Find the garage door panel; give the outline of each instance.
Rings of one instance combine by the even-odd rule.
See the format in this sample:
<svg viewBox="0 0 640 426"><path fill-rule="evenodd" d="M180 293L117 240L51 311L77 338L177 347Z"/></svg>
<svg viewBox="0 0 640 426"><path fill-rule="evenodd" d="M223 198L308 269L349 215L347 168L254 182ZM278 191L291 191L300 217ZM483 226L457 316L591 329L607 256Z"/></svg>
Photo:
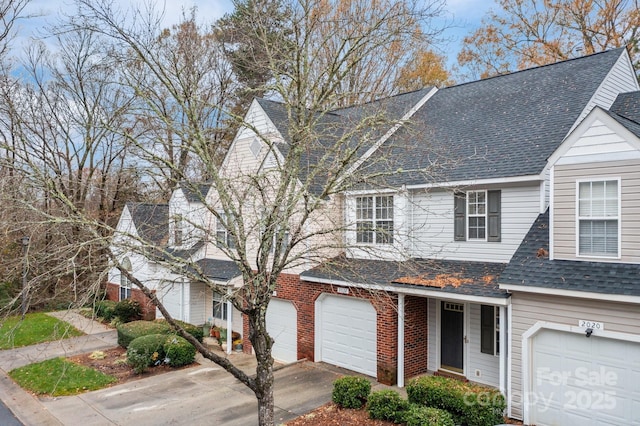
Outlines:
<svg viewBox="0 0 640 426"><path fill-rule="evenodd" d="M286 300L276 299L272 299L269 304L266 317L268 334L274 339L274 344L272 348L272 355L274 359L283 362L293 362L297 360L297 311L292 302Z"/></svg>
<svg viewBox="0 0 640 426"><path fill-rule="evenodd" d="M640 409L640 369L635 367L635 363L640 357L640 344L597 336L587 337L582 334L578 334L551 330L542 330L532 338L532 368L531 372L532 394L529 399L532 403L530 423L540 425L608 425L633 424Z"/></svg>
<svg viewBox="0 0 640 426"><path fill-rule="evenodd" d="M376 375L376 312L369 302L364 300L337 296L326 296L317 300L319 312L318 324L320 329L318 335L319 360L355 371L374 376Z"/></svg>

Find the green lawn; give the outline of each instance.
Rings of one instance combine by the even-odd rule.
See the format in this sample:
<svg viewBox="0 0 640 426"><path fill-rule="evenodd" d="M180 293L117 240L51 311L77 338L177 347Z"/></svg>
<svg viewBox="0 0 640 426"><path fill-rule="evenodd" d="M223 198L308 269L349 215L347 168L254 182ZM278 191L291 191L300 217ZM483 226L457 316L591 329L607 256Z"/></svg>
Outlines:
<svg viewBox="0 0 640 426"><path fill-rule="evenodd" d="M50 316L43 313L32 313L26 315L23 321L20 316L6 318L5 320L0 321L0 349L8 349L36 344L43 342L56 340L83 335L83 333L67 323Z"/></svg>
<svg viewBox="0 0 640 426"><path fill-rule="evenodd" d="M13 378L22 388L41 395L58 396L73 395L84 392L103 388L117 380L116 378L102 373L93 369L78 365L63 358L57 358L14 369L8 375Z"/></svg>

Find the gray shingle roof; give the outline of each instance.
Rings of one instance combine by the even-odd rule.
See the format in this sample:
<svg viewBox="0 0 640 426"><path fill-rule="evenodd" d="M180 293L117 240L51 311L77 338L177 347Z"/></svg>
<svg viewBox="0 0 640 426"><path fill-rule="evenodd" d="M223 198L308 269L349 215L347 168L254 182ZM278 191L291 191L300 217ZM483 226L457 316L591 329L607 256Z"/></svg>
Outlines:
<svg viewBox="0 0 640 426"><path fill-rule="evenodd" d="M455 181L541 174L549 156L557 149L603 80L625 49L621 48L567 61L441 89L413 116L412 125L397 133L362 166L372 171L401 169L406 171L388 178L386 183L395 186L402 184L418 184L436 181ZM412 170L423 170L435 163L438 167L431 166L431 177Z"/></svg>
<svg viewBox="0 0 640 426"><path fill-rule="evenodd" d="M619 94L607 113L630 131L640 138L640 91L635 92L631 92Z"/></svg>
<svg viewBox="0 0 640 426"><path fill-rule="evenodd" d="M410 288L421 289L474 296L505 298L509 296L507 292L498 288L498 278L506 265L501 263L416 259L401 262L378 260L350 259L342 257L337 257L317 267L302 273L301 278L314 278L322 280L332 280L361 285L365 284L395 287L399 290Z"/></svg>
<svg viewBox="0 0 640 426"><path fill-rule="evenodd" d="M552 289L580 291L607 294L631 295L640 296L640 264L578 261L566 260L549 260L548 256L549 244L549 211L538 217L531 228L499 279L499 283L527 287L539 287Z"/></svg>
<svg viewBox="0 0 640 426"><path fill-rule="evenodd" d="M205 258L197 261L196 264L207 278L218 281L228 281L241 275L241 273L234 261Z"/></svg>
<svg viewBox="0 0 640 426"><path fill-rule="evenodd" d="M140 237L149 242L158 245L165 245L168 239L168 223L169 211L168 204L160 204L138 203L129 202L126 205L132 217L132 220Z"/></svg>
<svg viewBox="0 0 640 426"><path fill-rule="evenodd" d="M190 184L181 183L180 187L185 195L185 197L190 203L197 202L201 202L206 196L211 186L212 185L204 183L198 184Z"/></svg>
<svg viewBox="0 0 640 426"><path fill-rule="evenodd" d="M610 111L636 123L640 123L640 91L634 91L636 92L631 92L619 94L610 108Z"/></svg>
<svg viewBox="0 0 640 426"><path fill-rule="evenodd" d="M317 114L316 121L313 131L316 140L305 140L305 150L301 153L299 177L302 182L308 181L307 185L312 193L317 195L321 192L328 175L334 172L333 160L341 160L340 155L349 147L359 147L352 159L354 161L361 157L388 129L392 123L400 119L414 107L432 88L427 88L416 91L394 96L365 104L331 111L324 114ZM281 103L264 99L256 100L274 124L286 142L277 145L279 151L286 157L291 142L289 120L286 108ZM363 119L374 120L385 124L378 128L374 126L367 127L356 133L354 129L361 125ZM342 138L346 139L343 147L337 147L336 142ZM315 178L310 178L312 171L318 174ZM360 137L367 134L366 141Z"/></svg>

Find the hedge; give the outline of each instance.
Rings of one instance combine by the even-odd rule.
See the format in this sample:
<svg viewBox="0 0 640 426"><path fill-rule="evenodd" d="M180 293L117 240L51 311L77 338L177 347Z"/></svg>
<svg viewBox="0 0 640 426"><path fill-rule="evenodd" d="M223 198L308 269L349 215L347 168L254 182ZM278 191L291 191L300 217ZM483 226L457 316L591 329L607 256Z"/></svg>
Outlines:
<svg viewBox="0 0 640 426"><path fill-rule="evenodd" d="M139 374L143 372L148 366L157 365L164 362L165 356L164 346L167 340L166 334L150 334L138 337L131 341L127 349L127 363L132 366L135 372Z"/></svg>
<svg viewBox="0 0 640 426"><path fill-rule="evenodd" d="M177 324L181 326L187 333L191 335L195 338L201 343L203 342L204 334L202 325L200 327L178 320L174 320ZM174 331L167 321L163 318L153 321L158 323L165 324L170 328Z"/></svg>
<svg viewBox="0 0 640 426"><path fill-rule="evenodd" d="M113 312L113 314L125 323L141 319L141 307L139 302L132 299L126 299L116 303Z"/></svg>
<svg viewBox="0 0 640 426"><path fill-rule="evenodd" d="M116 301L107 300L103 300L94 304L94 308L93 306L95 316L102 318L106 321L111 321L114 317L114 310L117 303Z"/></svg>
<svg viewBox="0 0 640 426"><path fill-rule="evenodd" d="M175 335L171 335L167 337L166 336L163 348L166 357L165 362L174 367L179 367L193 363L195 359L196 350L194 346L181 336Z"/></svg>
<svg viewBox="0 0 640 426"><path fill-rule="evenodd" d="M337 379L334 383L334 388L332 394L332 401L343 408L353 408L358 409L362 407L366 402L371 390L371 384L367 379L360 377L347 376Z"/></svg>
<svg viewBox="0 0 640 426"><path fill-rule="evenodd" d="M143 320L139 321L134 321L122 324L117 326L118 344L126 349L133 340L139 337L151 334L163 334L165 335L170 334L171 330L168 324Z"/></svg>
<svg viewBox="0 0 640 426"><path fill-rule="evenodd" d="M404 416L405 412L409 407L409 403L401 397L397 391L391 390L381 390L372 393L369 395L366 408L370 418L380 420L390 421L396 423L404 423Z"/></svg>
<svg viewBox="0 0 640 426"><path fill-rule="evenodd" d="M417 404L409 404L409 408L404 413L403 422L408 426L455 426L452 415L446 411L435 408Z"/></svg>
<svg viewBox="0 0 640 426"><path fill-rule="evenodd" d="M406 388L409 402L448 411L456 424L465 424L469 426L479 426L494 425L504 423L503 414L506 404L504 397L498 390L443 377L433 376L424 376L410 381Z"/></svg>

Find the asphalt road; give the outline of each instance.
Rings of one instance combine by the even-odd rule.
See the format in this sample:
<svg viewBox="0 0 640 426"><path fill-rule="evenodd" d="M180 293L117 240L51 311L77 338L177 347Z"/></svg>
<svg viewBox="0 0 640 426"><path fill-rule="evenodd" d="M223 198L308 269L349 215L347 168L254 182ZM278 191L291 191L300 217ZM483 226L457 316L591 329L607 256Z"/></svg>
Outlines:
<svg viewBox="0 0 640 426"><path fill-rule="evenodd" d="M4 426L23 426L21 422L17 420L8 408L0 400L0 424Z"/></svg>

